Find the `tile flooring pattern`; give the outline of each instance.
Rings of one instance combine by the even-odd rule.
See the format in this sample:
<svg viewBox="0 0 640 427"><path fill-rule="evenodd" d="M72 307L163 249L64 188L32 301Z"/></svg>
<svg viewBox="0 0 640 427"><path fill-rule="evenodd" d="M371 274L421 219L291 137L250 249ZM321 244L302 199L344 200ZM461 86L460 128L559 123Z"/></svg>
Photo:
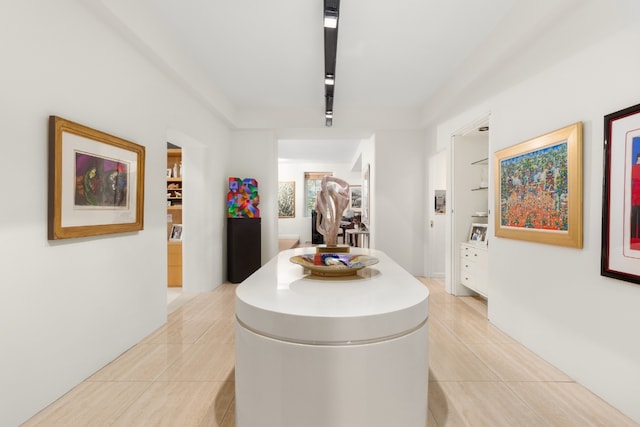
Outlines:
<svg viewBox="0 0 640 427"><path fill-rule="evenodd" d="M169 305L170 313L166 324L28 421L23 426L213 426L234 427L234 311L235 285L226 284L209 293L179 297ZM638 426L634 422L500 331L487 321L485 301L471 297L457 298L444 293L442 280L420 278L430 290L429 351L429 400L428 427L473 426L507 427L522 426Z"/></svg>

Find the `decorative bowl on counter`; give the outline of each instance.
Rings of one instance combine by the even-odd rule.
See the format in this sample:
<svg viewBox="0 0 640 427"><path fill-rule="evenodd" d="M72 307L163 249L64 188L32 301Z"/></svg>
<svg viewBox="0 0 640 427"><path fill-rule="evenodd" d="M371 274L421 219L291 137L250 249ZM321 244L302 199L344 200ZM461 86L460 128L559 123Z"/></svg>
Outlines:
<svg viewBox="0 0 640 427"><path fill-rule="evenodd" d="M312 275L325 276L332 276L330 277L355 275L360 269L380 262L377 258L370 256L345 253L315 253L313 254L306 254L294 256L290 258L291 262L302 266L310 271Z"/></svg>

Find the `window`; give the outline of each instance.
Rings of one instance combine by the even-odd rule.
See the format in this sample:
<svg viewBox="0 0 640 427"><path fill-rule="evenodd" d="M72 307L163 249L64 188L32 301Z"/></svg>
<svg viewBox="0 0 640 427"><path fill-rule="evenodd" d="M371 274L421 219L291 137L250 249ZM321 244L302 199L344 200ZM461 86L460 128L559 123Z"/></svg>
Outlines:
<svg viewBox="0 0 640 427"><path fill-rule="evenodd" d="M311 213L315 206L317 194L321 189L321 181L324 176L333 176L333 172L305 172L304 180L305 202L305 210L304 215L307 217L311 216Z"/></svg>

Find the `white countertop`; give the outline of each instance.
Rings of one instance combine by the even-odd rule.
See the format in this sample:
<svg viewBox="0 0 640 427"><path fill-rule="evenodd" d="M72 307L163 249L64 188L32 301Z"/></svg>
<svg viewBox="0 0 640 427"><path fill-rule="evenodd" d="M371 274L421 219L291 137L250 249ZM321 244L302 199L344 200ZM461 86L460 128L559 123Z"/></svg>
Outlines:
<svg viewBox="0 0 640 427"><path fill-rule="evenodd" d="M315 248L297 248L280 253L237 287L236 314L240 324L256 333L276 339L303 343L333 345L390 339L412 331L426 321L428 314L428 290L425 286L382 252L363 248L351 248L351 254L366 254L379 258L379 263L360 270L357 276L349 276L342 278L326 278L308 275L302 266L290 262L289 258L295 255L315 252Z"/></svg>

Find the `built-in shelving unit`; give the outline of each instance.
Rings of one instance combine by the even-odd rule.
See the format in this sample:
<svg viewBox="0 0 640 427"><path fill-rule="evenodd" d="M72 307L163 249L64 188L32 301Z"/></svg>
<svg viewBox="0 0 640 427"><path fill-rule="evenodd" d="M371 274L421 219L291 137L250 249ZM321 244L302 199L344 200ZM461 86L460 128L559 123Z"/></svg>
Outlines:
<svg viewBox="0 0 640 427"><path fill-rule="evenodd" d="M486 245L479 245L476 243L466 242L460 244L460 284L486 298L488 297L488 250ZM471 224L476 223L487 223L488 219L488 199L484 198L480 204L482 210L475 211L471 216ZM487 171L483 170L479 175L480 185L471 189L471 191L488 190ZM479 166L488 166L488 158L484 158L470 163L472 167Z"/></svg>
<svg viewBox="0 0 640 427"><path fill-rule="evenodd" d="M488 190L488 171L485 167L480 174L478 174L479 185L470 189L473 191ZM488 199L483 199L481 207L482 207L482 210L475 211L471 216L473 218L488 218ZM473 167L478 166L488 166L488 158L483 158L472 162L469 164Z"/></svg>
<svg viewBox="0 0 640 427"><path fill-rule="evenodd" d="M488 164L488 158L485 158L471 162L471 166L487 166ZM489 190L486 179L483 183L483 181L481 178L481 182L479 186L471 189L471 191Z"/></svg>
<svg viewBox="0 0 640 427"><path fill-rule="evenodd" d="M488 267L489 246L484 244L486 240L482 242L472 241L471 232L474 227L488 223L490 213L489 208L488 180L489 166L489 140L488 133L479 130L484 127L485 123L478 123L453 135L453 156L452 161L453 175L452 202L453 226L452 237L453 241L452 250L451 290L454 295L462 296L477 294L488 298L489 290L487 275Z"/></svg>

